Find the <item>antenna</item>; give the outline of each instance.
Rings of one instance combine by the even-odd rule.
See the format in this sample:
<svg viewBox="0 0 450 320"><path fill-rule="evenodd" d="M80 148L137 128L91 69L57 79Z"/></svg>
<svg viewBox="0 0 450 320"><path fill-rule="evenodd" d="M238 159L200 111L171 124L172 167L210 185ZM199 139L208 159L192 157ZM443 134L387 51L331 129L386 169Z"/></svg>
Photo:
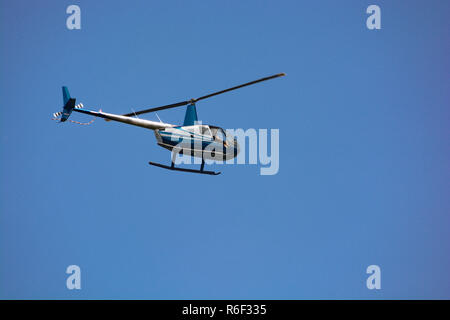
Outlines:
<svg viewBox="0 0 450 320"><path fill-rule="evenodd" d="M134 109L132 107L131 110L132 110L134 115L135 115L136 118L139 118L136 113Z"/></svg>
<svg viewBox="0 0 450 320"><path fill-rule="evenodd" d="M159 122L163 123L162 122L160 118L157 114L155 111L155 113L159 121Z"/></svg>

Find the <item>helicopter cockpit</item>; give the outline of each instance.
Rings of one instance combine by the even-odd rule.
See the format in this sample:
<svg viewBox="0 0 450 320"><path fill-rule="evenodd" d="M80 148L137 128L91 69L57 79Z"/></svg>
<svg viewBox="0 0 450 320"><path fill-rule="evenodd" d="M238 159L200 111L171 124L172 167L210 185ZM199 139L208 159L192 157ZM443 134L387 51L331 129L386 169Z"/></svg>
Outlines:
<svg viewBox="0 0 450 320"><path fill-rule="evenodd" d="M203 135L212 137L215 141L219 142L223 142L225 146L231 145L235 145L235 141L234 137L228 134L221 128L216 126L208 125L202 125L201 128L201 134Z"/></svg>

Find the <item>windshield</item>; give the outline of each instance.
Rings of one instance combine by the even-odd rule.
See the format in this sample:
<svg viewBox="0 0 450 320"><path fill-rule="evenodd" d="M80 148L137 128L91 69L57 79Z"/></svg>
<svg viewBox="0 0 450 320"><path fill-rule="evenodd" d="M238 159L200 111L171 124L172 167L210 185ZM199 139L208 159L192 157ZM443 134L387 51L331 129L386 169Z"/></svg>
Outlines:
<svg viewBox="0 0 450 320"><path fill-rule="evenodd" d="M198 126L193 126L194 131L196 134L200 134L206 137L210 137L215 140L221 142L225 142L223 143L229 142L233 143L234 139L235 138L231 135L226 133L222 128L214 126L202 125Z"/></svg>
<svg viewBox="0 0 450 320"><path fill-rule="evenodd" d="M211 131L208 126L201 126L201 134L203 135L212 136Z"/></svg>
<svg viewBox="0 0 450 320"><path fill-rule="evenodd" d="M225 141L226 137L224 130L221 128L215 127L211 127L211 131L214 138L214 139L222 141Z"/></svg>
<svg viewBox="0 0 450 320"><path fill-rule="evenodd" d="M226 146L230 144L233 145L235 144L235 139L232 134L230 134L224 131L222 128L213 126L209 126L209 127L211 130L212 135L214 139L215 140L224 142Z"/></svg>

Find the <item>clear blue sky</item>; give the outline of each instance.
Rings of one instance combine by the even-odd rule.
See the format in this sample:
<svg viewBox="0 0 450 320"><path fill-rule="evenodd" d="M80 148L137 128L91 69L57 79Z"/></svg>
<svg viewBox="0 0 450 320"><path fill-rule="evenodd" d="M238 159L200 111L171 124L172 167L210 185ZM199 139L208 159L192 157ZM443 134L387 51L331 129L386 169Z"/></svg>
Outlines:
<svg viewBox="0 0 450 320"><path fill-rule="evenodd" d="M0 124L1 182L0 205L0 298L65 298L234 299L371 298L450 298L450 197L449 103L450 89L449 1L31 1L1 1L0 6ZM257 165L213 166L224 173L216 177L171 172L148 166L147 161L168 162L169 152L157 146L151 130L97 120L90 127L51 121L51 114L62 108L61 85L67 85L72 95L86 106L114 113L179 101L278 72L287 72L286 77L200 102L197 108L200 120L226 128L278 128L280 132L280 172L274 176L261 176ZM65 268L74 263L82 269L82 291L67 291ZM382 267L382 290L373 292L366 288L366 268L373 263ZM382 30L371 31L366 28L366 7L378 3L382 12ZM72 3L81 6L82 30L66 29L66 7ZM184 109L158 113L165 122L182 123ZM89 118L76 114L71 118L83 121Z"/></svg>

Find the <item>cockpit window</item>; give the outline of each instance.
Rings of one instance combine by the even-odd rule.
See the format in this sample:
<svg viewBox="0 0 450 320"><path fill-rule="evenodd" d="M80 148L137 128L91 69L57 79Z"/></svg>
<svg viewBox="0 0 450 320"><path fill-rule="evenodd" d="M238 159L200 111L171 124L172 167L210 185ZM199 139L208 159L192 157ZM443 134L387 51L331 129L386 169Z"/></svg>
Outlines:
<svg viewBox="0 0 450 320"><path fill-rule="evenodd" d="M213 137L214 140L223 142L225 145L234 144L235 144L235 137L234 139L233 135L229 134L219 127L213 126L210 125L209 128Z"/></svg>
<svg viewBox="0 0 450 320"><path fill-rule="evenodd" d="M225 141L225 137L226 137L224 132L223 129L219 128L218 128L215 135L213 136L217 139L222 140L220 141Z"/></svg>
<svg viewBox="0 0 450 320"><path fill-rule="evenodd" d="M203 135L212 136L211 131L208 126L202 126L201 129L201 134Z"/></svg>

